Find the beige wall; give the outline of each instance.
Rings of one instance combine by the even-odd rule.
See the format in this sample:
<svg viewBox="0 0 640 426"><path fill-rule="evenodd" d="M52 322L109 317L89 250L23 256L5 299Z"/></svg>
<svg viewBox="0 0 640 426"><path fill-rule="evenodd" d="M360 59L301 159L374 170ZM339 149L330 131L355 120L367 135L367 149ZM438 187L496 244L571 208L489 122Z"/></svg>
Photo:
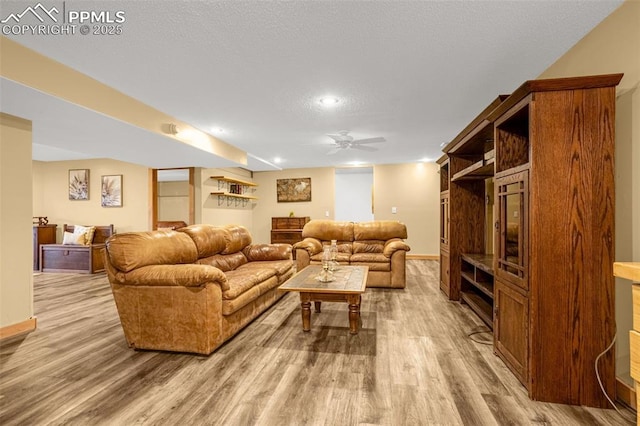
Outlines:
<svg viewBox="0 0 640 426"><path fill-rule="evenodd" d="M33 287L32 204L31 167L32 145L32 126L30 121L0 113L0 191L2 195L0 199L0 328L24 322L33 316Z"/></svg>
<svg viewBox="0 0 640 426"><path fill-rule="evenodd" d="M58 242L61 242L62 224L105 225L113 224L117 232L150 230L149 217L149 193L148 171L146 167L109 159L94 159L88 160L45 162L33 161L34 199L33 197L34 216L47 216L50 222L58 225ZM123 174L123 208L101 208L101 175ZM90 169L90 180L89 201L73 201L68 199L68 169Z"/></svg>
<svg viewBox="0 0 640 426"><path fill-rule="evenodd" d="M158 183L158 220L171 221L181 220L189 224L189 181L164 181Z"/></svg>
<svg viewBox="0 0 640 426"><path fill-rule="evenodd" d="M226 199L221 200L215 195L211 195L211 192L219 190L218 181L211 176L222 176L252 182L251 172L238 168L227 168L225 169L199 169L196 173L196 220L200 214L200 219L199 223L205 223L214 225L237 224L247 227L256 242L253 227L254 220L253 217L254 203L249 202L244 205L240 204L236 205L236 201L232 199L229 200L231 204L229 205Z"/></svg>
<svg viewBox="0 0 640 426"><path fill-rule="evenodd" d="M332 167L322 168L290 169L281 171L259 172L254 173L254 182L258 184L256 194L259 198L254 209L254 242L270 242L271 217L277 217L288 216L292 210L296 216L308 216L312 219L334 219L334 201L335 169ZM304 178L311 177L311 202L277 202L276 179L295 178ZM330 216L325 216L327 211Z"/></svg>
<svg viewBox="0 0 640 426"><path fill-rule="evenodd" d="M374 219L379 220L399 220L407 225L409 237L406 242L411 246L411 255L438 255L439 195L439 183L438 166L434 163L405 164L374 166ZM297 216L308 216L312 219L333 219L335 200L335 169L331 167L326 168L292 169L281 171L254 173L254 181L259 184L256 194L259 198L254 209L254 241L266 242L270 241L271 217L278 216L288 216L291 210ZM312 202L278 203L276 195L276 179L311 177L312 187ZM396 207L397 213L391 214L391 207Z"/></svg>
<svg viewBox="0 0 640 426"><path fill-rule="evenodd" d="M413 163L409 164L387 165L374 165L374 220L397 220L404 223L407 227L408 235L407 244L412 248L408 255L437 255L439 251L439 204L440 186L439 166L435 163ZM397 214L392 213L392 207L396 207Z"/></svg>
<svg viewBox="0 0 640 426"><path fill-rule="evenodd" d="M616 117L616 261L640 261L640 2L636 0L626 2L615 11L542 74L539 78L546 78L623 72L625 74L617 90ZM628 331L632 326L631 289L629 281L616 280L616 320L618 333L617 358L616 370L619 377L629 380L629 348Z"/></svg>

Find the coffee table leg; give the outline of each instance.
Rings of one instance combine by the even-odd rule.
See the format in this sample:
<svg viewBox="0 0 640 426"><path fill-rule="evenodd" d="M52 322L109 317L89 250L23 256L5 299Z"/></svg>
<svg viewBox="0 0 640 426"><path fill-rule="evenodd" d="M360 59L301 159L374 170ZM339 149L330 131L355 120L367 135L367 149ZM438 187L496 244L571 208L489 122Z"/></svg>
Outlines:
<svg viewBox="0 0 640 426"><path fill-rule="evenodd" d="M307 293L300 293L301 303L301 311L302 317L303 331L307 332L310 331L311 307L310 299L310 295Z"/></svg>
<svg viewBox="0 0 640 426"><path fill-rule="evenodd" d="M320 313L321 311L321 303L320 301L316 301L314 302L315 306L315 311L316 313Z"/></svg>
<svg viewBox="0 0 640 426"><path fill-rule="evenodd" d="M352 296L348 296L347 300L349 308L349 314L350 334L358 334L358 328L360 317L360 313L361 295L354 295Z"/></svg>

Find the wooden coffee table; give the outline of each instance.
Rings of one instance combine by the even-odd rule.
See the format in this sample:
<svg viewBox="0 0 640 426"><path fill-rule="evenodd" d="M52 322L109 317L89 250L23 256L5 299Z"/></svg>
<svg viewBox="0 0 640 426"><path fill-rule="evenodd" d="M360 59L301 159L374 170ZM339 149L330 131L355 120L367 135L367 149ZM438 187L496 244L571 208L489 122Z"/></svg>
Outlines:
<svg viewBox="0 0 640 426"><path fill-rule="evenodd" d="M360 315L361 296L365 291L368 270L368 266L340 266L333 274L333 280L329 282L321 282L315 278L323 271L321 265L309 265L278 288L284 291L295 291L300 292L301 307L302 313L303 331L310 331L311 313L311 301L315 301L315 309L319 314L322 301L335 302L347 302L349 307L350 334L357 334Z"/></svg>

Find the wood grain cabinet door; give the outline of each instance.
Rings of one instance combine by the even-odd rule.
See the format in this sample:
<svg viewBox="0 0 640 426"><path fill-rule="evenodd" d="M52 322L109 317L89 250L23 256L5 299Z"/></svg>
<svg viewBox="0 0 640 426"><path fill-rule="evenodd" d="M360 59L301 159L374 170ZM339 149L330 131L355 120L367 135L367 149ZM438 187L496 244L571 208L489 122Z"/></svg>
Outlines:
<svg viewBox="0 0 640 426"><path fill-rule="evenodd" d="M450 270L449 272L450 264L450 258L449 253L445 251L441 251L440 256L440 288L449 298L450 294Z"/></svg>
<svg viewBox="0 0 640 426"><path fill-rule="evenodd" d="M528 209L529 193L529 179L528 170L500 177L495 179L495 196L498 214L496 239L495 244L496 258L494 267L496 277L515 285L527 291L529 287L528 279L529 255Z"/></svg>
<svg viewBox="0 0 640 426"><path fill-rule="evenodd" d="M505 362L520 381L528 388L529 328L529 307L528 298L509 284L496 279L494 290L494 348L497 355Z"/></svg>

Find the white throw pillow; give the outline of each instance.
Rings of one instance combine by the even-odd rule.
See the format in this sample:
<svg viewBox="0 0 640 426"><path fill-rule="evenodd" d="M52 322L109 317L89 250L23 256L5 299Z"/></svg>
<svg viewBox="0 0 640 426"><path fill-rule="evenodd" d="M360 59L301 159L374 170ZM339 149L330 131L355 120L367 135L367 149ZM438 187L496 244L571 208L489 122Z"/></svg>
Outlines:
<svg viewBox="0 0 640 426"><path fill-rule="evenodd" d="M83 245L85 241L85 234L79 234L67 232L65 231L63 235L63 245L76 245L80 244Z"/></svg>
<svg viewBox="0 0 640 426"><path fill-rule="evenodd" d="M95 226L88 227L80 225L74 225L74 234L81 235L85 236L83 241L78 244L91 245L95 231ZM80 241L80 238L77 239Z"/></svg>

